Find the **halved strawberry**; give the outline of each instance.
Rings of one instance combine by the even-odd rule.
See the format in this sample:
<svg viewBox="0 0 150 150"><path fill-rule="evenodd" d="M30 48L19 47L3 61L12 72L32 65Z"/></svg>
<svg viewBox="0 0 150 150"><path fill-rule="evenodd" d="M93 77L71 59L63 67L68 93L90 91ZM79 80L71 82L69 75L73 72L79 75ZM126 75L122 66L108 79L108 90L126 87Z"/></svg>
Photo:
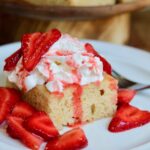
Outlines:
<svg viewBox="0 0 150 150"><path fill-rule="evenodd" d="M65 133L62 135L49 141L46 146L45 149L46 150L78 150L83 148L87 146L88 144L88 142L83 130L79 128L75 128L77 129L74 129Z"/></svg>
<svg viewBox="0 0 150 150"><path fill-rule="evenodd" d="M7 71L12 71L15 67L17 63L22 55L22 50L20 49L18 50L10 56L9 57L5 59L5 63L4 70Z"/></svg>
<svg viewBox="0 0 150 150"><path fill-rule="evenodd" d="M91 44L87 43L85 44L85 48L89 54L90 53L94 54L94 56L99 57L99 58L103 63L103 67L105 72L109 74L113 73L112 72L112 68L109 62L97 52Z"/></svg>
<svg viewBox="0 0 150 150"><path fill-rule="evenodd" d="M9 128L11 128L11 131L15 132L15 137L16 137L23 143L28 147L34 150L38 150L42 142L42 141L43 140L38 137L34 135L28 131L22 126L23 122L23 119L21 118L10 116L9 116L7 120Z"/></svg>
<svg viewBox="0 0 150 150"><path fill-rule="evenodd" d="M13 116L20 117L24 119L28 118L29 117L34 113L37 111L32 107L32 106L27 103L23 101L21 101L17 103L13 109L11 115Z"/></svg>
<svg viewBox="0 0 150 150"><path fill-rule="evenodd" d="M60 38L61 34L57 29L53 29L48 32L41 34L43 33L36 32L38 33L28 34L24 35L22 39L22 43L23 59L23 64L26 70L28 71L32 71L37 64L40 60L42 56L42 55L46 53L50 47L51 46Z"/></svg>
<svg viewBox="0 0 150 150"><path fill-rule="evenodd" d="M120 105L114 117L111 121L108 128L110 130L108 131L115 132L119 132L131 129L136 127L141 126L149 122L150 122L150 112L146 111L143 111L137 108L132 106L127 103L123 103L125 104Z"/></svg>
<svg viewBox="0 0 150 150"><path fill-rule="evenodd" d="M58 130L55 127L53 123L45 112L37 112L35 113L30 117L26 120L24 124L25 128L34 133L42 137L46 140L48 140L54 137L57 137L59 134Z"/></svg>
<svg viewBox="0 0 150 150"><path fill-rule="evenodd" d="M133 98L136 94L136 90L128 89L119 89L118 92L118 102L121 103L129 103Z"/></svg>
<svg viewBox="0 0 150 150"><path fill-rule="evenodd" d="M0 87L0 124L5 120L8 115L12 110L16 103L21 99L20 94L17 90L10 88L8 88Z"/></svg>

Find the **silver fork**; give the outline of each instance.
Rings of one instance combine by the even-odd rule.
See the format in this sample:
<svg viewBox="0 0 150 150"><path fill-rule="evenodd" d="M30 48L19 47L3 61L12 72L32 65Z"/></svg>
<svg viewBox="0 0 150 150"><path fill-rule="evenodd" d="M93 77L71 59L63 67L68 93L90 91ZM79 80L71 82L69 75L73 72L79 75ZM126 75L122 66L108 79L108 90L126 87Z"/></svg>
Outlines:
<svg viewBox="0 0 150 150"><path fill-rule="evenodd" d="M136 83L127 79L114 70L112 70L112 76L116 78L119 82L118 84L120 88L126 88L134 85L138 83Z"/></svg>
<svg viewBox="0 0 150 150"><path fill-rule="evenodd" d="M119 82L119 88L127 88L137 84L138 83L129 80L122 76L117 72L114 70L112 72L113 77L115 77ZM143 90L148 89L150 88L150 85L143 85L143 86L138 88L134 88L134 90L136 90L138 92Z"/></svg>
<svg viewBox="0 0 150 150"><path fill-rule="evenodd" d="M150 88L150 85L146 85L148 86L144 86L139 88L135 88L136 91L139 92L143 90L148 89Z"/></svg>

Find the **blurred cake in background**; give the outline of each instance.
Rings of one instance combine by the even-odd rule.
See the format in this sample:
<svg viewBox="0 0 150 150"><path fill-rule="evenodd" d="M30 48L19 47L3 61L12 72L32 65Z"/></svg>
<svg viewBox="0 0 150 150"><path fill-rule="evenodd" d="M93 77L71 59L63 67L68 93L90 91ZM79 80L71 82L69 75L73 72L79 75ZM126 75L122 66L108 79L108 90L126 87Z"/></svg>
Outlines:
<svg viewBox="0 0 150 150"><path fill-rule="evenodd" d="M71 18L66 20L63 17L58 19L59 18L46 19L41 17L41 18L35 15L35 18L34 15L34 10L31 18L25 13L21 14L21 10L20 12L14 14L6 13L0 13L0 34L1 32L0 40L0 44L8 43L12 42L17 41L19 40L22 34L27 33L39 31L44 32L50 30L48 29L56 28L60 29L63 33L68 33L72 36L74 36L80 38L89 39L93 39L110 42L120 44L125 44L129 43L130 31L130 15L127 10L123 13L112 16L101 18L83 19L77 18L79 19L74 19L73 14ZM106 6L112 6L114 11L115 10L114 6L119 4L119 8L120 6L119 2L120 3L124 3L133 2L136 6L140 6L140 0L92 0L94 1L86 0L19 0L21 1L15 0L0 0L0 4L3 3L7 3L8 6L10 1L11 2L15 2L15 4L20 3L22 8L27 6L29 6L25 4L29 4L34 5L31 7L36 7L36 6L44 8L46 8L42 6L58 6L56 5L63 6L103 6L103 8L109 8ZM109 14L110 9L104 13ZM141 4L146 3L146 1L142 1ZM7 12L10 12L9 8ZM10 29L10 25L11 23L11 27ZM137 1L138 4L136 4Z"/></svg>
<svg viewBox="0 0 150 150"><path fill-rule="evenodd" d="M150 8L148 9L144 10L146 11L140 11L142 12L135 13L132 15L131 30L130 43L128 43L132 46L147 50L148 51L150 52L150 26L149 28L150 24Z"/></svg>
<svg viewBox="0 0 150 150"><path fill-rule="evenodd" d="M46 1L40 0L21 0L27 2L28 2L32 4L41 5L50 5L54 6L52 5L68 6L91 6L102 5L106 5L115 4L116 0L44 0Z"/></svg>
<svg viewBox="0 0 150 150"><path fill-rule="evenodd" d="M56 5L61 6L91 6L106 5L111 5L115 4L119 2L119 3L134 2L138 0L21 0L21 1L30 3L31 4L40 5L44 6L45 5L52 6Z"/></svg>
<svg viewBox="0 0 150 150"><path fill-rule="evenodd" d="M124 3L129 2L134 2L138 0L119 0L119 2L124 2L122 3L126 2Z"/></svg>

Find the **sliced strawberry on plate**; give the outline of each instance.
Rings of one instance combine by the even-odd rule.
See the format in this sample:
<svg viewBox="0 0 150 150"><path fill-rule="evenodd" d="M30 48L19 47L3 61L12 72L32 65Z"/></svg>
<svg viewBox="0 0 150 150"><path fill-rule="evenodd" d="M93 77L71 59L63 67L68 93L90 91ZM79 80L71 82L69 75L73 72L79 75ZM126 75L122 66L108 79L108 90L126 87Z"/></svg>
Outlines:
<svg viewBox="0 0 150 150"><path fill-rule="evenodd" d="M9 128L11 128L11 131L15 132L15 136L14 134L12 135L18 138L18 139L28 147L34 150L38 150L40 146L42 143L42 139L34 135L25 129L22 124L23 124L23 119L21 118L10 116L9 116L7 120Z"/></svg>
<svg viewBox="0 0 150 150"><path fill-rule="evenodd" d="M112 72L112 68L109 62L97 52L91 44L87 43L85 45L85 49L86 49L88 53L90 53L95 54L93 55L100 58L100 59L103 63L103 67L105 72L109 74L113 73Z"/></svg>
<svg viewBox="0 0 150 150"><path fill-rule="evenodd" d="M4 70L7 71L12 71L15 67L17 63L22 55L22 50L20 49L18 50L10 56L9 57L5 59L5 63Z"/></svg>
<svg viewBox="0 0 150 150"><path fill-rule="evenodd" d="M23 57L23 64L26 70L30 71L33 69L29 69L30 66L29 65L30 61L32 61L32 58L36 50L39 45L39 38L41 37L42 33L38 32L34 32L36 33L28 34L24 34L22 38L21 45L22 43L21 49L22 47ZM32 64L33 62L31 62L31 66Z"/></svg>
<svg viewBox="0 0 150 150"><path fill-rule="evenodd" d="M146 111L143 111L135 107L128 104L129 103L125 103L121 105L120 105L114 117L111 121L108 128L110 130L108 131L115 132L119 132L131 129L136 127L141 126L149 122L150 122L150 112Z"/></svg>
<svg viewBox="0 0 150 150"><path fill-rule="evenodd" d="M11 119L11 115L9 115L7 119L8 125L6 129L6 131L10 137L15 138L13 139L18 139L19 138L18 133L13 129L15 128L12 128L9 124L8 120L9 120L10 117ZM24 119L20 118L15 117L14 120L15 118L17 122L21 124L22 124L23 120Z"/></svg>
<svg viewBox="0 0 150 150"><path fill-rule="evenodd" d="M40 136L46 140L48 140L54 137L57 137L59 134L58 130L55 127L53 123L46 113L44 112L37 112L35 113L30 117L26 120L24 124L25 128L34 133Z"/></svg>
<svg viewBox="0 0 150 150"><path fill-rule="evenodd" d="M28 34L24 35L22 39L22 43L23 59L23 64L26 70L28 71L32 71L37 64L40 60L42 56L42 55L46 53L50 47L51 46L61 37L61 33L56 29L54 29L50 31L42 34L43 33L36 32L38 33Z"/></svg>
<svg viewBox="0 0 150 150"><path fill-rule="evenodd" d="M7 132L9 136L15 139L18 139L18 135L17 134L12 128L8 126L6 129Z"/></svg>
<svg viewBox="0 0 150 150"><path fill-rule="evenodd" d="M19 101L15 106L12 111L11 115L13 116L20 117L24 119L28 118L29 117L34 113L37 111L32 107L32 106L27 103L23 101Z"/></svg>
<svg viewBox="0 0 150 150"><path fill-rule="evenodd" d="M0 87L0 124L5 120L8 115L12 110L16 103L21 99L20 94L17 90L9 88Z"/></svg>
<svg viewBox="0 0 150 150"><path fill-rule="evenodd" d="M118 92L118 102L121 103L128 103L133 99L136 94L136 90L128 89L119 89Z"/></svg>
<svg viewBox="0 0 150 150"><path fill-rule="evenodd" d="M83 130L79 128L75 128L77 129L74 129L65 133L62 135L49 141L46 146L45 149L46 150L78 150L84 148L88 145L88 142Z"/></svg>

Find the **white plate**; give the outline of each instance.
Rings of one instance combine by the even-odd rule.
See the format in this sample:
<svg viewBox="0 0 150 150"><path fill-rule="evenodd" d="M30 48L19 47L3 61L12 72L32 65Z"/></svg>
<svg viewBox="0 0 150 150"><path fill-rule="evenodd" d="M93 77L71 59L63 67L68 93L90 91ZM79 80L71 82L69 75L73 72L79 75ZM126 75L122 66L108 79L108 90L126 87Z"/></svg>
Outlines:
<svg viewBox="0 0 150 150"><path fill-rule="evenodd" d="M107 130L107 128L111 118L107 118L92 123L85 126L83 128L87 136L89 143L88 147L84 149L87 150L150 150L150 124L145 125L141 127L130 130L125 132L117 133L112 133ZM146 70L149 75L149 78L145 80L150 80L150 54L133 48L105 43L104 42L90 41L87 42L91 42L97 50L107 58L110 60L113 65L113 68L117 69L117 71L129 74L129 70L125 67L121 67L124 62L128 63L129 65L134 66L141 69ZM20 45L19 43L15 43L6 45L0 47L0 85L5 85L5 78L3 72L2 73L4 63L4 59L7 57L17 49ZM7 149L16 150L22 150L27 149L27 148L17 141L10 138L7 135L3 130L0 130L0 150L9 150ZM150 112L150 90L145 90L137 95L132 102L132 105L136 106L142 109L149 110ZM136 78L137 75L132 73L133 74L130 74L130 78ZM117 66L118 63L121 66Z"/></svg>

